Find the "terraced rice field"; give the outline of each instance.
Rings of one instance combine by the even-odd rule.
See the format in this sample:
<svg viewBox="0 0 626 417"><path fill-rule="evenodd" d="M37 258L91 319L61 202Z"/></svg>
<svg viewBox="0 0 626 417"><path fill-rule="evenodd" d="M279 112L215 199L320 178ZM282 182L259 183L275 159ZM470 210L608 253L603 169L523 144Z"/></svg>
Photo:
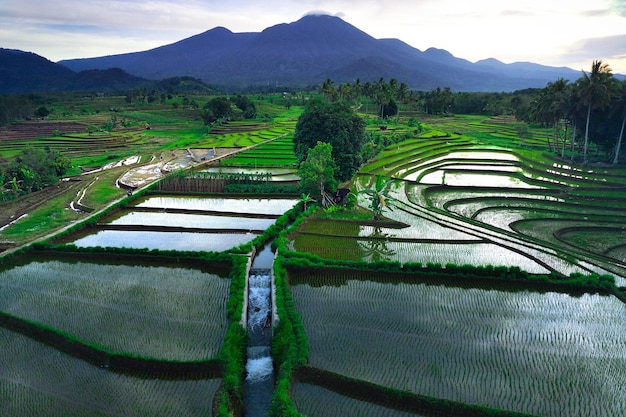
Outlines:
<svg viewBox="0 0 626 417"><path fill-rule="evenodd" d="M250 149L244 151L222 162L221 166L244 167L254 168L261 167L279 167L295 169L297 162L293 149L293 136L287 135L275 139L269 142L261 144Z"/></svg>
<svg viewBox="0 0 626 417"><path fill-rule="evenodd" d="M590 295L574 296L558 293L458 287L431 282L398 282L385 279L358 280L358 275L320 274L304 278L292 277L291 287L296 308L302 319L309 342L309 365L357 379L428 396L541 416L620 416L626 409L626 356L623 324L626 319L626 309L621 301L611 296ZM347 400L326 397L330 403L318 402L322 413ZM295 397L306 410L310 410L296 389Z"/></svg>
<svg viewBox="0 0 626 417"><path fill-rule="evenodd" d="M123 375L101 369L16 333L0 328L0 383L1 412L3 416L35 417L44 414L50 416L147 416L164 415L187 417L202 415L211 415L212 401L222 379L172 381L160 379L147 379Z"/></svg>
<svg viewBox="0 0 626 417"><path fill-rule="evenodd" d="M245 147L257 144L283 136L290 132L290 127L282 125L271 126L267 124L244 122L231 122L220 127L211 129L208 138L212 146L223 147Z"/></svg>
<svg viewBox="0 0 626 417"><path fill-rule="evenodd" d="M353 415L363 417L425 417L417 414L399 411L343 396L315 385L302 383L296 383L292 393L292 398L298 411L309 417L341 417Z"/></svg>
<svg viewBox="0 0 626 417"><path fill-rule="evenodd" d="M626 311L623 302L612 296L570 294L494 287L482 288L477 284L407 280L394 283L381 276L376 278L308 271L307 277L291 276L292 295L309 341L309 365L352 378L431 397L546 417L623 415L626 409L626 355L623 327ZM533 130L526 138L519 138L514 127L492 119L483 123L474 118L443 118L421 135L389 147L360 169L355 184L357 190L372 188L378 175L397 179L383 217L405 227L394 227L350 220L309 220L292 233L289 249L313 253L329 259L431 263L516 266L531 273L581 274L613 274L618 286L626 286L626 187L626 171L609 167L577 167L538 151L546 149L545 131ZM354 400L305 385L294 390L293 397L306 413L327 413ZM319 411L313 411L299 390L316 392L325 399ZM365 194L359 194L359 205L366 209L370 204Z"/></svg>
<svg viewBox="0 0 626 417"><path fill-rule="evenodd" d="M382 232L378 237L388 239L380 258L400 261L448 263L440 255L422 250L424 239L464 239L458 235L498 245L504 252L516 252L508 256L498 255L488 259L469 250L465 259L452 255L456 252L450 248L450 262L513 264L533 272L550 271L567 275L573 272L609 273L617 276L618 284L626 283L626 268L621 249L625 244L626 208L626 172L608 167L574 167L565 162L544 154L540 156L528 142L542 136L541 132L533 131L534 136L524 139L513 133L511 126L493 121L481 123L474 118L464 123L462 118L439 118L434 128L417 136L387 148L360 170L356 183L357 189L371 187L377 174L397 179L401 184L391 193L396 200L384 214L387 218L408 224L407 229ZM302 229L294 236L293 247L297 250L311 250L319 254L319 248L338 247L333 241L309 235L315 231ZM605 234L609 242L603 246L589 244L583 237L595 231ZM509 137L510 146L505 148L494 145L494 140L486 140L486 134ZM348 236L363 243L363 232L330 232L330 236ZM362 255L362 259L369 259L370 253L357 250L359 245L351 245L355 250L340 253L342 257ZM324 256L337 257L340 252L326 249ZM364 207L370 206L365 196L361 194L359 204ZM424 230L423 224L437 224Z"/></svg>
<svg viewBox="0 0 626 417"><path fill-rule="evenodd" d="M45 325L71 335L87 343L101 346L111 352L129 352L137 356L182 361L209 359L217 355L227 328L227 321L224 305L229 293L230 281L217 275L190 269L97 264L78 262L45 261L29 263L0 272L0 309L12 315Z"/></svg>
<svg viewBox="0 0 626 417"><path fill-rule="evenodd" d="M262 198L241 198L158 196L152 196L137 201L135 206L104 219L96 226L59 239L58 243L68 243L81 247L119 247L185 251L189 250L222 252L249 242L274 223L277 218L296 204L297 199L283 198L270 199Z"/></svg>

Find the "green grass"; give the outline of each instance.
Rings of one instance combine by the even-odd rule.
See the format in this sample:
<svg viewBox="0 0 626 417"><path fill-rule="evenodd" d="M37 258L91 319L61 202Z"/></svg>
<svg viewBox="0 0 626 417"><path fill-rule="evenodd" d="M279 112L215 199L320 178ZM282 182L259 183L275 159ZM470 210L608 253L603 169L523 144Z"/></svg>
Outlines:
<svg viewBox="0 0 626 417"><path fill-rule="evenodd" d="M69 224L84 217L84 214L80 214L71 210L69 206L72 196L61 195L52 199L44 206L35 209L28 213L28 216L24 217L2 232L4 238L14 241L19 244L29 242L36 238L41 237L54 230Z"/></svg>

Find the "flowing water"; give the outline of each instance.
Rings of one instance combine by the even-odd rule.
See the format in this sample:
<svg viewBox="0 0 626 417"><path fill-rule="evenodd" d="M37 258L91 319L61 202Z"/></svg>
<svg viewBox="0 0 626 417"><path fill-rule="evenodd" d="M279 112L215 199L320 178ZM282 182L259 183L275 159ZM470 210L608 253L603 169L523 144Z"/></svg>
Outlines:
<svg viewBox="0 0 626 417"><path fill-rule="evenodd" d="M246 416L266 416L269 410L274 384L273 362L271 355L272 321L271 276L271 264L274 259L270 256L271 252L267 247L254 261L248 277L248 300L247 317L248 341L246 371L246 379L244 385L244 403Z"/></svg>

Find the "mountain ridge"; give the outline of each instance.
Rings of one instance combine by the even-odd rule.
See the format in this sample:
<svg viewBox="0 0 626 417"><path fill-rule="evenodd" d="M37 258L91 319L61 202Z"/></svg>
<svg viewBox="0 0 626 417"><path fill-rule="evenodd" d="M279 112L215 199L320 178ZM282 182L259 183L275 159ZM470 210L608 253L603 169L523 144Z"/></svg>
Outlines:
<svg viewBox="0 0 626 417"><path fill-rule="evenodd" d="M328 77L336 83L353 82L358 78L362 82L394 78L407 84L411 89L424 91L440 87L448 87L455 91L511 91L528 88L543 88L548 83L560 78L572 81L580 77L580 71L562 67L552 67L531 63L518 63L506 64L491 58L472 63L445 50L432 47L422 51L398 39L376 39L365 32L335 16L323 15L308 15L294 22L275 24L259 32L233 32L222 25L170 44L144 51L90 58L63 60L55 64L74 72L120 68L131 76L152 80L185 76L196 78L227 91L251 91L268 86L278 86L286 88L309 88L320 84ZM39 79L36 85L45 87L45 80ZM48 69L52 72L63 72L60 68Z"/></svg>
<svg viewBox="0 0 626 417"><path fill-rule="evenodd" d="M354 81L357 77L364 81L374 81L382 77L401 80L414 90L427 90L446 86L456 91L509 91L532 87L542 87L560 77L571 80L580 76L579 72L567 68L555 70L536 64L532 68L492 62L488 65L474 64L464 59L455 57L445 50L432 47L423 52L397 39L376 39L365 32L335 16L323 15L308 15L294 22L273 25L260 32L239 34L228 31L230 36L216 40L215 28L179 42L150 50L133 54L143 65L105 57L59 61L72 70L92 68L104 69L113 65L119 66L131 74L150 79L163 76L186 75L197 77L208 83L229 89L271 85L280 85L288 87L303 87L320 84L327 77L338 83ZM194 48L188 49L190 40L195 38L199 45L220 45L212 51L211 58L194 57L183 68L173 51L188 50L186 56L193 55ZM158 51L169 51L169 58L161 57L166 62L156 66L151 58ZM373 73L376 67L383 69L380 74ZM203 50L196 46L196 51Z"/></svg>

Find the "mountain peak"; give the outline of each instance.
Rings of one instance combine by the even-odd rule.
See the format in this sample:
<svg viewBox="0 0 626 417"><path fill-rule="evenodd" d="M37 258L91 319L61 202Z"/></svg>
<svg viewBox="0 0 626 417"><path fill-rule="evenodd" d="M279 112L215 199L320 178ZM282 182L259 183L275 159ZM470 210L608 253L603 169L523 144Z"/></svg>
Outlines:
<svg viewBox="0 0 626 417"><path fill-rule="evenodd" d="M440 59L442 58L446 59L453 58L455 57L448 51L444 49L434 48L436 47L430 47L423 52L427 56Z"/></svg>
<svg viewBox="0 0 626 417"><path fill-rule="evenodd" d="M339 47L341 50L346 45L352 44L357 45L374 40L374 38L338 17L319 13L321 14L308 14L296 21L288 24L283 23L264 29L256 40L264 42L270 40L285 45L302 44L299 46L308 45L316 50L321 47L333 49Z"/></svg>
<svg viewBox="0 0 626 417"><path fill-rule="evenodd" d="M504 63L494 58L486 58L488 59L483 59L476 62L475 64L478 65L482 65L487 66L496 67L500 66L505 64Z"/></svg>
<svg viewBox="0 0 626 417"><path fill-rule="evenodd" d="M423 52L399 40L391 39L376 39L337 16L322 12L309 12L297 21L275 25L260 32L234 33L220 26L183 40L147 51L94 58L60 61L73 71L119 67L133 75L153 79L181 76L189 76L236 91L270 85L299 88L315 85L330 77L336 82L349 82L358 76L363 81L375 81L381 77L401 80L417 91L447 86L456 91L509 91L531 87L540 87L557 78L576 79L579 72L544 68L535 64L510 64L498 66L498 61L487 60L476 64L454 56L444 49L430 48ZM6 79L0 72L0 82ZM17 64L8 67L15 70ZM0 70L3 63L0 58Z"/></svg>

